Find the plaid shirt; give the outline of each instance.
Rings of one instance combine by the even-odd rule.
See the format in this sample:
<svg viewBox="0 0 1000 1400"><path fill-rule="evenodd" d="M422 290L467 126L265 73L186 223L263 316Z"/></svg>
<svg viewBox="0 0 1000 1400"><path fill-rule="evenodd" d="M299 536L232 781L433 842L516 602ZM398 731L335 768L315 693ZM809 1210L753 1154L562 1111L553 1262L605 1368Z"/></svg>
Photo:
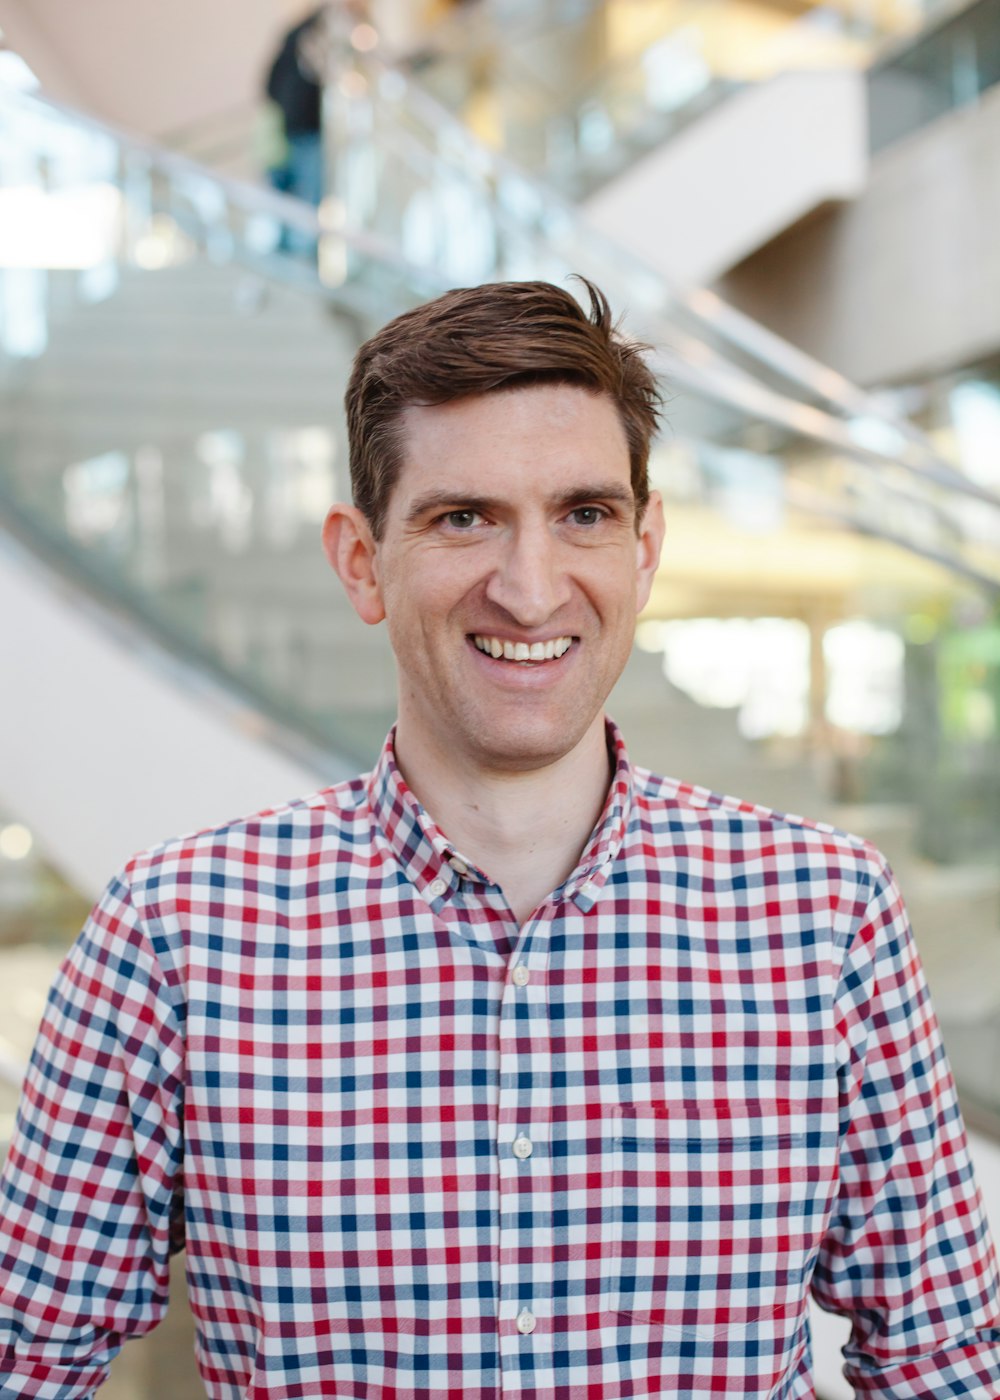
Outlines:
<svg viewBox="0 0 1000 1400"><path fill-rule="evenodd" d="M151 1329L165 1308L168 1253L184 1233L201 1371L212 1398L425 1397L812 1397L807 1294L854 1319L847 1370L859 1393L889 1397L1000 1396L1000 1338L996 1275L950 1078L898 892L878 854L858 839L634 770L612 729L617 765L604 814L573 875L519 928L499 888L453 847L404 786L388 743L372 776L140 855L109 888L57 979L36 1050L5 1178L0 1248L0 1396L60 1400L92 1395L122 1339Z"/></svg>

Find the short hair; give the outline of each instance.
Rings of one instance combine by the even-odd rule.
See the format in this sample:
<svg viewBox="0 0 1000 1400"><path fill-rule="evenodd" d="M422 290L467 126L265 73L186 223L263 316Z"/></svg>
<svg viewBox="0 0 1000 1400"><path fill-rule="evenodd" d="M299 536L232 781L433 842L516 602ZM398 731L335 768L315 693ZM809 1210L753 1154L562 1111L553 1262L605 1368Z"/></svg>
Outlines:
<svg viewBox="0 0 1000 1400"><path fill-rule="evenodd" d="M376 540L382 536L389 500L403 460L402 410L410 406L433 406L465 397L551 383L565 383L608 396L617 408L627 441L637 524L641 520L649 497L648 464L650 444L657 429L662 400L656 379L642 356L650 347L623 337L613 323L607 298L597 286L581 276L590 300L589 315L568 291L547 282L507 282L453 290L390 321L358 350L345 396L353 501L365 516Z"/></svg>

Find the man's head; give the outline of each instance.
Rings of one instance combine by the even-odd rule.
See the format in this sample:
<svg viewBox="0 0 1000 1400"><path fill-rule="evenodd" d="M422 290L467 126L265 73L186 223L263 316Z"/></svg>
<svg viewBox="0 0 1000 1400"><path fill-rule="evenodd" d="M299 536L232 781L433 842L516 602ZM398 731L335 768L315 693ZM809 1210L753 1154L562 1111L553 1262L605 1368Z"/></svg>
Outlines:
<svg viewBox="0 0 1000 1400"><path fill-rule="evenodd" d="M597 287L581 278L590 298L589 315L569 292L545 282L501 283L455 290L392 320L358 351L346 396L353 497L377 540L382 536L387 508L404 457L403 418L407 406L438 405L465 397L542 384L570 384L605 396L614 404L625 433L638 524L649 498L648 461L651 440L657 427L660 397L656 381L641 355L647 347L625 339L615 330L607 300Z"/></svg>
<svg viewBox="0 0 1000 1400"><path fill-rule="evenodd" d="M604 763L603 705L629 656L637 611L649 597L662 539L662 512L657 493L649 494L646 464L659 401L655 383L636 346L615 335L605 299L592 287L589 317L569 295L545 283L491 286L456 292L393 321L360 351L348 394L355 504L332 506L324 528L324 547L359 616L370 625L386 620L399 676L398 757L411 767L418 752L444 767L478 774L542 769L573 752Z"/></svg>

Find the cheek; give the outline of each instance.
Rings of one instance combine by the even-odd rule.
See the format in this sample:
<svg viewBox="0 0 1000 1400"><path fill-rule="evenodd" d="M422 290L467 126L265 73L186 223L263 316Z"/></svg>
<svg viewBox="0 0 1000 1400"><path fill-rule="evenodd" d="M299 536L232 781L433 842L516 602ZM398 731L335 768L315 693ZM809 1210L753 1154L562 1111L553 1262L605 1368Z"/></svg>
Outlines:
<svg viewBox="0 0 1000 1400"><path fill-rule="evenodd" d="M417 618L424 627L449 622L462 605L475 598L482 581L482 571L474 560L467 557L472 551L447 551L428 559L402 561L384 581L384 597L399 614Z"/></svg>
<svg viewBox="0 0 1000 1400"><path fill-rule="evenodd" d="M389 633L394 645L412 651L414 647L432 645L436 634L455 625L455 612L466 595L462 580L446 568L429 568L419 563L396 567L382 578L382 591Z"/></svg>
<svg viewBox="0 0 1000 1400"><path fill-rule="evenodd" d="M593 567L579 570L577 574L579 583L597 611L610 622L619 617L633 619L639 605L634 550L624 551L612 561L607 559L594 561Z"/></svg>

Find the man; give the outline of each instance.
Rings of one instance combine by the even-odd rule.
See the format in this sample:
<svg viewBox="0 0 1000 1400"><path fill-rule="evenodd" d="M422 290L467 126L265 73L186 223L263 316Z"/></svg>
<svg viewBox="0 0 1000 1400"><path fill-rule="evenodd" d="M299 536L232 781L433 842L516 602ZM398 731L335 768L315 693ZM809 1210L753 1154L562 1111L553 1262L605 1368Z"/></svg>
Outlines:
<svg viewBox="0 0 1000 1400"><path fill-rule="evenodd" d="M635 769L602 706L624 663L657 563L664 526L645 473L658 396L639 349L615 334L604 297L591 287L589 315L563 290L535 282L458 291L395 320L360 351L347 396L355 505L335 505L324 527L327 553L364 622L387 622L399 670L399 720L372 774L281 808L145 852L109 888L57 982L34 1061L6 1180L0 1267L5 1328L0 1396L89 1397L121 1339L153 1327L165 1305L168 1251L186 1229L188 1279L210 1397L439 1397L812 1396L807 1297L853 1318L847 1369L858 1393L887 1397L1000 1396L997 1278L952 1086L898 892L879 855L860 840Z"/></svg>

